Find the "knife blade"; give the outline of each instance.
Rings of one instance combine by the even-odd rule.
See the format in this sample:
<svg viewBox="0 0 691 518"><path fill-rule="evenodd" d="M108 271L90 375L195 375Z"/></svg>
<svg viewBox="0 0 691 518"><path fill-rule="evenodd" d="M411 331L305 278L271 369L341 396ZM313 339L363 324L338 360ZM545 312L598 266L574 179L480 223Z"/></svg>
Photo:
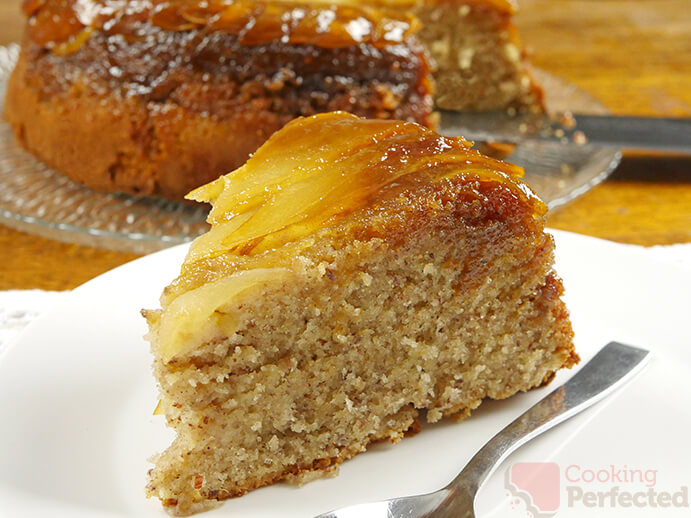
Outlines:
<svg viewBox="0 0 691 518"><path fill-rule="evenodd" d="M580 145L588 144L609 147L666 151L684 154L691 154L691 118L669 118L574 114L567 112L553 115L528 113L514 115L504 112L462 112L440 109L441 118L440 133L447 136L462 136L472 140L516 143L527 140L535 139Z"/></svg>

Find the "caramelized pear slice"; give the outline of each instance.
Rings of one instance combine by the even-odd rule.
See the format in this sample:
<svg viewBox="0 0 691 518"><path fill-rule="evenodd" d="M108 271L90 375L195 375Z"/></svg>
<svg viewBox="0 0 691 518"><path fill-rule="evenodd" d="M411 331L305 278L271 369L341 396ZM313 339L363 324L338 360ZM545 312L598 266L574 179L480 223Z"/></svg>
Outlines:
<svg viewBox="0 0 691 518"><path fill-rule="evenodd" d="M193 262L222 253L256 254L310 234L326 224L370 203L374 197L403 177L438 179L451 174L470 171L491 176L496 171L507 171L511 174L523 174L520 168L489 158L470 148L471 143L461 138L447 138L414 123L363 119L340 111L294 120L272 136L242 167L190 193L187 198L213 203L208 219L213 229L193 245L187 262Z"/></svg>
<svg viewBox="0 0 691 518"><path fill-rule="evenodd" d="M231 304L240 295L252 289L258 289L268 284L282 281L291 271L285 268L258 268L236 273L209 283L180 295L171 302L162 314L158 334L158 343L162 345L159 353L165 361L169 361L179 354L188 352L196 344L210 341L219 336L233 334L235 323L231 313L224 313L225 306Z"/></svg>
<svg viewBox="0 0 691 518"><path fill-rule="evenodd" d="M332 168L344 155L353 153L395 133L398 127L409 123L394 123L382 120L366 120L341 112L296 119L274 134L243 166L214 181L191 192L186 198L198 201L213 203L213 208L207 220L211 224L220 223L242 211L248 210L265 201L274 193L278 193L293 184ZM413 125L421 131L426 131L421 126ZM353 121L362 122L354 128ZM336 135L339 141L333 142Z"/></svg>
<svg viewBox="0 0 691 518"><path fill-rule="evenodd" d="M204 258L212 257L225 252L228 248L222 248L218 245L223 242L224 238L231 234L253 216L254 211L249 211L232 218L227 221L213 225L209 231L195 239L191 245L185 260L185 264L192 264Z"/></svg>

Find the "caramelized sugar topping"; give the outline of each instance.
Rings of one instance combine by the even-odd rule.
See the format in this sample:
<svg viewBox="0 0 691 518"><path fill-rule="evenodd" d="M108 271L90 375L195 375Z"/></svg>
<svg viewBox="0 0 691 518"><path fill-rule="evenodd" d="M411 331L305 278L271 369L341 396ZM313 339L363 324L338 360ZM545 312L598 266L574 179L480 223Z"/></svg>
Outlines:
<svg viewBox="0 0 691 518"><path fill-rule="evenodd" d="M330 48L335 48L366 43L379 47L402 42L419 28L419 22L415 16L394 7L409 0L385 0L380 3L345 1L327 2L317 1L213 0L81 0L24 0L23 9L29 20L27 34L34 42L59 54L75 52L94 30L101 31L109 35L133 39L145 37L147 25L171 31L186 31L197 30L209 33L222 32L237 36L239 42L248 45L256 45L276 40L292 44L309 44Z"/></svg>
<svg viewBox="0 0 691 518"><path fill-rule="evenodd" d="M306 238L331 225L367 220L369 212L390 203L415 203L415 197L402 196L409 189L413 192L456 178L471 182L503 183L524 199L535 195L509 178L523 174L521 168L485 156L470 148L471 143L461 138L447 138L414 123L360 118L344 112L333 112L294 120L277 132L240 168L190 193L187 198L213 204L208 219L212 229L193 242L178 279L166 289L161 299L163 309L156 331L160 354L164 361L174 361L177 356L194 350L196 344L206 343L218 336L227 336L235 331L234 305L241 298L290 280L294 272L288 259L280 254L263 253Z"/></svg>
<svg viewBox="0 0 691 518"><path fill-rule="evenodd" d="M208 220L213 229L193 242L187 261L188 265L203 259L223 254L254 255L309 235L323 227L334 224L361 208L373 205L386 196L389 188L425 182L431 182L469 172L484 178L503 178L523 175L521 168L487 157L470 148L471 143L461 138L449 138L414 123L396 121L364 119L342 112L333 112L294 120L272 136L242 167L190 193L187 198L213 204Z"/></svg>

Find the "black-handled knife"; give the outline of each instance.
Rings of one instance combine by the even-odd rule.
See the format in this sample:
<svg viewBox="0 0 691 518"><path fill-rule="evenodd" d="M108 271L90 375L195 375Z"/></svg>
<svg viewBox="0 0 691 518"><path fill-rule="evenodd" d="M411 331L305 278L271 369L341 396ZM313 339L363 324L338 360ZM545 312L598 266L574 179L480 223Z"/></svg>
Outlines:
<svg viewBox="0 0 691 518"><path fill-rule="evenodd" d="M665 118L598 115L585 115L566 113L556 115L536 114L523 114L513 115L503 112L461 112L449 110L438 110L441 114L441 133L448 136L463 136L471 140L475 140L516 143L531 139L547 140L565 143L588 144L611 147L667 151L691 155L691 118Z"/></svg>

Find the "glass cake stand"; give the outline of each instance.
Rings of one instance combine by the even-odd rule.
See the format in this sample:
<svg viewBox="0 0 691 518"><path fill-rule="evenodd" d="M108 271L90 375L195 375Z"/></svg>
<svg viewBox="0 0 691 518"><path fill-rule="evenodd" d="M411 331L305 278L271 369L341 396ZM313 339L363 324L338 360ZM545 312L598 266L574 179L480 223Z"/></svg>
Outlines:
<svg viewBox="0 0 691 518"><path fill-rule="evenodd" d="M117 194L98 193L77 184L48 167L19 146L8 124L0 121L0 222L16 229L63 241L128 252L147 253L191 240L208 228L205 220L207 209L170 201ZM618 150L587 145L583 146L534 141L527 141L516 146L511 153L502 157L524 167L526 171L525 180L551 208L561 205L583 193L606 178L619 163L621 156ZM607 110L586 93L566 82L541 70L534 70L536 79L545 89L548 110L598 114L606 114ZM8 77L17 59L20 47L14 44L0 49L0 113L4 112L4 101Z"/></svg>

